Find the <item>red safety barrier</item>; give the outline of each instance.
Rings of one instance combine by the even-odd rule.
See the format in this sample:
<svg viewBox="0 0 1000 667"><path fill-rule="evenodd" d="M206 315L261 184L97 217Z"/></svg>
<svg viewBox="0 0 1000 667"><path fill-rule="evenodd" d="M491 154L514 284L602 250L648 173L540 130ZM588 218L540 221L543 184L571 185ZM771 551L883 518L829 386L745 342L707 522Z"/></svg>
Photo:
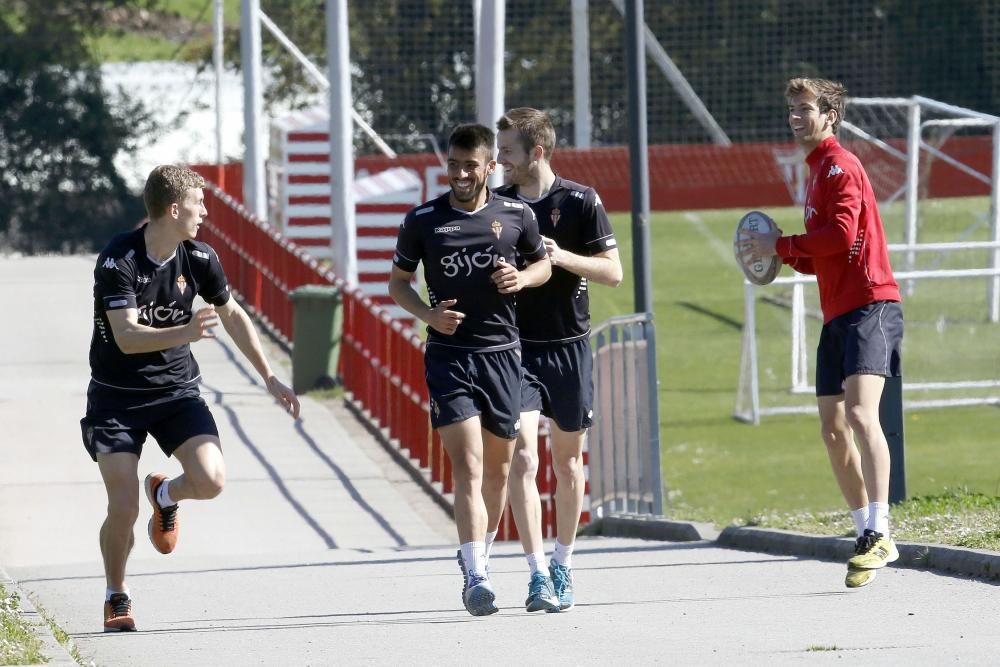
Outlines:
<svg viewBox="0 0 1000 667"><path fill-rule="evenodd" d="M210 182L206 187L208 218L201 229L202 238L217 251L233 289L246 307L276 338L289 345L294 341L292 291L307 284L333 285L341 292L343 323L338 371L344 387L376 429L384 431L446 495L453 493L452 467L436 432L430 427L428 394L424 376L424 344L416 331L397 320L365 294L347 284L303 250L251 214L241 203ZM554 499L548 488L552 477L546 437L540 436L541 459L539 473L540 490L543 494L543 535L554 537ZM501 522L498 539L517 539L517 533L508 507Z"/></svg>

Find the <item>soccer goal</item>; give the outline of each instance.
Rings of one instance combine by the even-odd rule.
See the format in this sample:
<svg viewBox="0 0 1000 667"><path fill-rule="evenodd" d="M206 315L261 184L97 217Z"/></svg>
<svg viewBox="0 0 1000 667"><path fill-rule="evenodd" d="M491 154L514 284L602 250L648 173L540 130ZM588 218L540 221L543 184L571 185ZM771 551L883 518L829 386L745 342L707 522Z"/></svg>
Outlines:
<svg viewBox="0 0 1000 667"><path fill-rule="evenodd" d="M905 333L903 347L904 408L912 408L1000 403L1000 354L995 343L1000 337L1000 118L921 97L851 99L840 134L841 142L860 157L874 186L890 243L891 260L904 295ZM789 270L766 288L745 284L743 341L735 418L757 424L762 416L815 411L812 351L822 326L814 277L795 275ZM801 198L805 176L801 155L777 151L774 156L788 183L792 198Z"/></svg>

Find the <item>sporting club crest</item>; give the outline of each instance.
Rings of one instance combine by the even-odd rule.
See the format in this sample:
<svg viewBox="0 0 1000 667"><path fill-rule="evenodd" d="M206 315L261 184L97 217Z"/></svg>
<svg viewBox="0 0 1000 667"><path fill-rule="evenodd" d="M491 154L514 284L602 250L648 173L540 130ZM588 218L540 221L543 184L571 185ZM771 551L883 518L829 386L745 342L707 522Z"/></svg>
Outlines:
<svg viewBox="0 0 1000 667"><path fill-rule="evenodd" d="M554 208L551 212L550 216L553 227L557 226L561 216L560 208Z"/></svg>
<svg viewBox="0 0 1000 667"><path fill-rule="evenodd" d="M177 276L176 283L177 287L181 294L184 294L186 289L187 283L185 278L182 274Z"/></svg>
<svg viewBox="0 0 1000 667"><path fill-rule="evenodd" d="M502 228L502 224L498 221L494 220L491 224L492 231L498 240L500 239L501 235Z"/></svg>

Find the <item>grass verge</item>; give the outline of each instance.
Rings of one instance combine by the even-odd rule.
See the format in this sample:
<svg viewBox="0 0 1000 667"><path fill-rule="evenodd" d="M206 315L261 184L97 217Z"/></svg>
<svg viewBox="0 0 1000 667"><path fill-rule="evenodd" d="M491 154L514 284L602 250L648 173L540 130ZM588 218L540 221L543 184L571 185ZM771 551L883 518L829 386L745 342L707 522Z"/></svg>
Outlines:
<svg viewBox="0 0 1000 667"><path fill-rule="evenodd" d="M40 651L41 643L36 637L28 623L21 616L19 596L15 593L9 591L0 583L0 665L43 664L46 660Z"/></svg>
<svg viewBox="0 0 1000 667"><path fill-rule="evenodd" d="M1000 498L970 491L966 487L932 495L913 497L891 507L891 529L895 538L902 541L930 544L942 544L970 548L1000 551ZM741 525L792 530L812 534L854 537L854 527L846 511L788 513L766 511L746 518Z"/></svg>

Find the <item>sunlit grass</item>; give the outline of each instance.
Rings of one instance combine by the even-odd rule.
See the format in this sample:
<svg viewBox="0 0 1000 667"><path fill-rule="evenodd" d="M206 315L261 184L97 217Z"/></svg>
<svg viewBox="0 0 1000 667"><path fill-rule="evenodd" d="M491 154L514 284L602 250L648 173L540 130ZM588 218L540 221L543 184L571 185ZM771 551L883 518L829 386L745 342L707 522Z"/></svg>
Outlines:
<svg viewBox="0 0 1000 667"><path fill-rule="evenodd" d="M791 524L805 527L807 519L815 531L849 531L849 517L831 472L815 414L764 418L757 428L732 419L739 371L743 314L743 283L730 251L732 230L743 211L711 211L655 213L650 224L654 315L656 324L660 408L660 439L667 514L674 518L706 521L725 526L775 516L768 525ZM995 460L996 443L1000 441L1000 409L985 406L911 411L905 414L906 485L910 497L936 498L958 489L988 497L1000 496L1000 468L983 462ZM615 290L592 284L591 301L594 324L610 316L634 312L630 215L612 216L627 278ZM928 529L905 534L922 541L996 545L996 521L989 527L990 510L974 507L957 519L953 530ZM953 239L973 224L982 199L947 200L935 206L935 218L942 221L931 236L936 240ZM957 336L963 347L951 351L978 361L966 370L996 377L997 347L984 341L1000 339L1000 331L981 327L972 337ZM918 335L912 335L914 349L904 348L904 374L910 366L932 369L941 344L931 340L921 349ZM768 211L789 234L801 230L801 210L789 208ZM787 332L778 327L770 341L776 363L788 364L790 345ZM787 310L758 303L758 328L767 317L788 321ZM787 373L779 368L773 380L762 375L762 383L773 382L776 400L794 400L778 384L787 382ZM809 353L815 348L819 330L816 325L807 335ZM935 505L922 505L914 512L939 513ZM918 329L916 316L907 320L908 332ZM804 395L804 405L815 400Z"/></svg>
<svg viewBox="0 0 1000 667"><path fill-rule="evenodd" d="M0 665L40 664L46 661L40 652L41 644L21 615L19 597L15 594L9 593L4 586L0 583Z"/></svg>

